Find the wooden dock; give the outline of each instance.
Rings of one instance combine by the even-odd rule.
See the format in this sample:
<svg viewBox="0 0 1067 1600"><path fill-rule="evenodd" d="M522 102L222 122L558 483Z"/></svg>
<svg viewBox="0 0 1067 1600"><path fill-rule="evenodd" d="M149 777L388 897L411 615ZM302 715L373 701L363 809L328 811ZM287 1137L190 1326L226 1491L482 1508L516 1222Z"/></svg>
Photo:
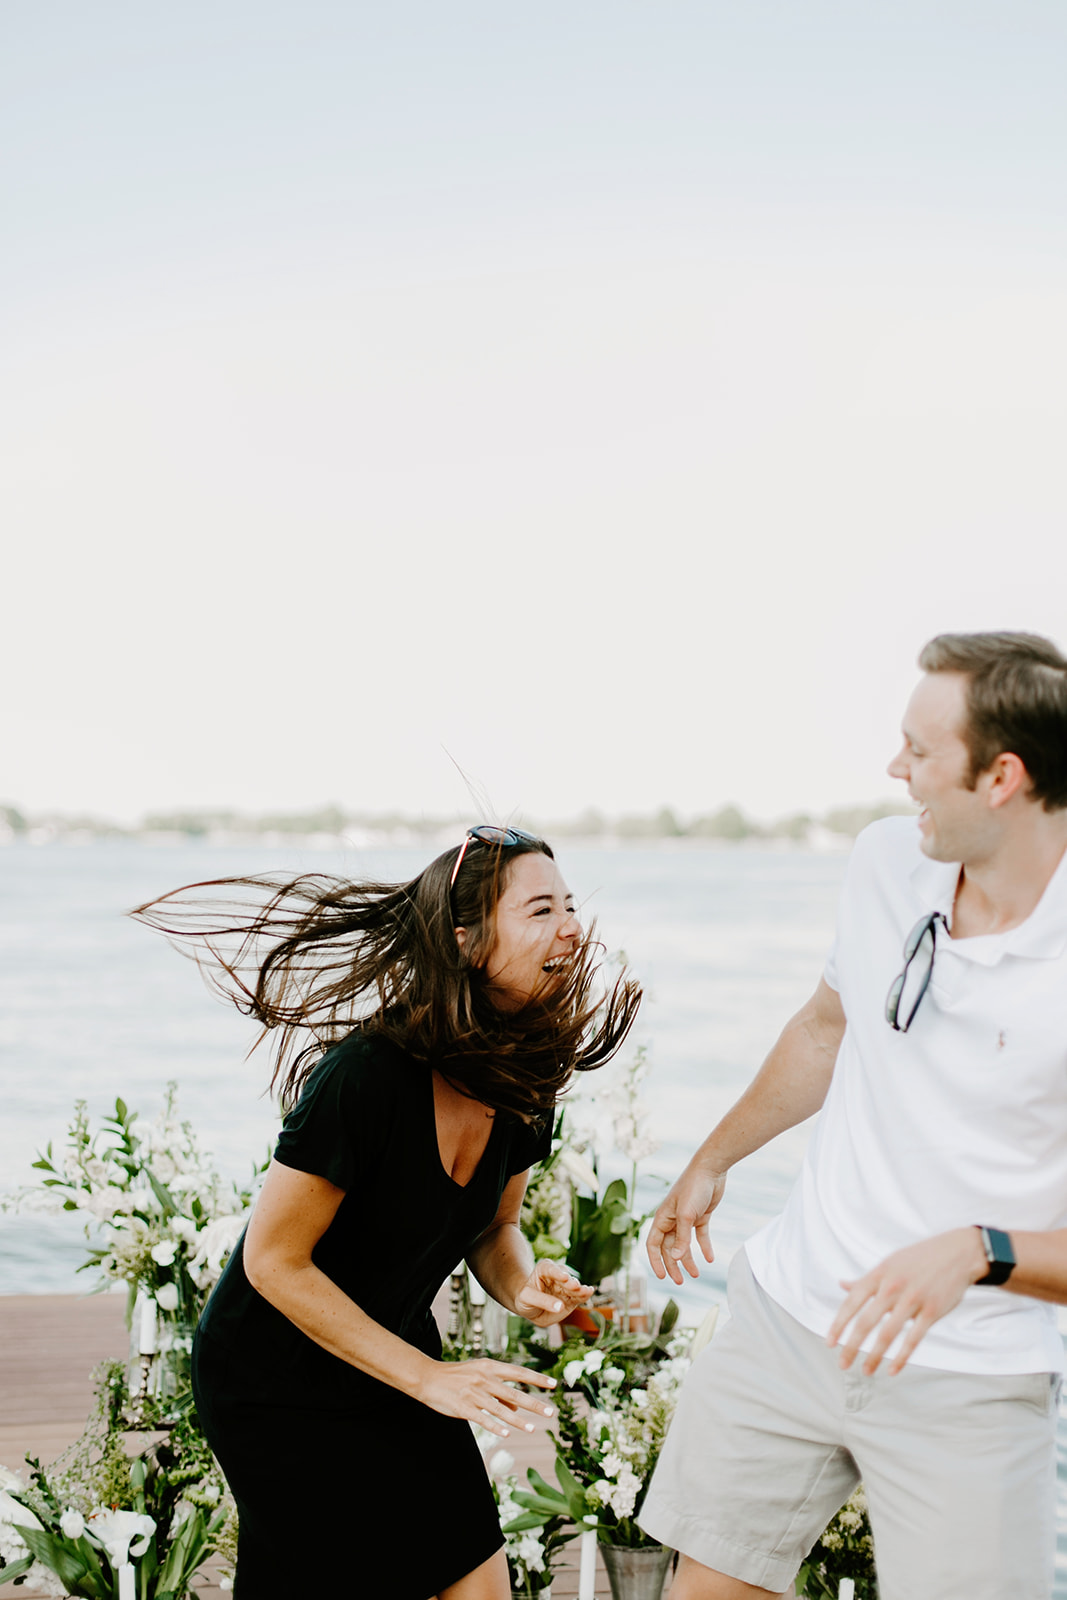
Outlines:
<svg viewBox="0 0 1067 1600"><path fill-rule="evenodd" d="M79 1436L92 1404L90 1373L101 1360L126 1357L130 1345L124 1321L125 1296L105 1294L91 1297L53 1296L0 1297L0 1464L21 1472L27 1453L48 1464ZM516 1430L502 1445L514 1455L520 1480L531 1465L553 1482L553 1447L543 1427L532 1436ZM578 1592L577 1544L568 1545L568 1562L553 1582L553 1600L576 1600ZM208 1570L197 1580L197 1600L224 1600L225 1595ZM24 1585L0 1584L0 1600L31 1600L41 1593ZM597 1598L607 1600L610 1590L602 1565L598 1561ZM306 1590L298 1577L293 1578L293 1600L307 1600ZM353 1590L353 1600L378 1600Z"/></svg>

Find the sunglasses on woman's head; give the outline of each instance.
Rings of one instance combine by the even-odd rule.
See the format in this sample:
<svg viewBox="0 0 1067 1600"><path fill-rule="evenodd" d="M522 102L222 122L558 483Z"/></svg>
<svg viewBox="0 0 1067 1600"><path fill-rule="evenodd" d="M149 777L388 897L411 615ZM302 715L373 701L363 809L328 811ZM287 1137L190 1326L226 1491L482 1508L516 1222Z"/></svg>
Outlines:
<svg viewBox="0 0 1067 1600"><path fill-rule="evenodd" d="M513 846L522 841L541 843L537 836L517 828L482 824L468 830L453 868L449 886L450 891L454 886L466 853L471 844L481 843L506 848Z"/></svg>

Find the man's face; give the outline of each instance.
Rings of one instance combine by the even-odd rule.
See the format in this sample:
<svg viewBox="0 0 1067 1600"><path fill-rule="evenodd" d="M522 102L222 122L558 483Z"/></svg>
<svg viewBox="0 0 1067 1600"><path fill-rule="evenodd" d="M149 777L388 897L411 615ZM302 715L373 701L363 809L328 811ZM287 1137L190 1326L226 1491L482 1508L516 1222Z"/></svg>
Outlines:
<svg viewBox="0 0 1067 1600"><path fill-rule="evenodd" d="M971 863L985 855L995 842L995 829L981 774L974 791L966 786L971 757L961 734L966 722L966 675L946 672L925 675L911 696L902 722L903 746L887 767L890 776L906 781L911 798L920 805L919 826L923 852L935 861Z"/></svg>

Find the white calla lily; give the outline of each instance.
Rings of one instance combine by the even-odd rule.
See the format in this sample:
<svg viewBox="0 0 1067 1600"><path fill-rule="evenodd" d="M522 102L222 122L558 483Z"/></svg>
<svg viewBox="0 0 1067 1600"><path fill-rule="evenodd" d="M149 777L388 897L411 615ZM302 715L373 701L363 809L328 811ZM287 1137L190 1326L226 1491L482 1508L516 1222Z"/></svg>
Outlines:
<svg viewBox="0 0 1067 1600"><path fill-rule="evenodd" d="M688 1350L689 1361L695 1360L697 1356L711 1340L717 1324L720 1309L717 1304L709 1310L697 1331L694 1335Z"/></svg>
<svg viewBox="0 0 1067 1600"><path fill-rule="evenodd" d="M589 1188L594 1195L598 1192L599 1186L597 1175L591 1164L582 1156L572 1149L566 1147L560 1151L558 1159L559 1164L575 1184Z"/></svg>
<svg viewBox="0 0 1067 1600"><path fill-rule="evenodd" d="M27 1527L33 1529L40 1529L42 1525L34 1513L16 1500L5 1490L0 1490L0 1522L5 1522L15 1527Z"/></svg>
<svg viewBox="0 0 1067 1600"><path fill-rule="evenodd" d="M145 1514L99 1507L89 1517L89 1529L106 1551L113 1566L118 1566L142 1555L148 1547L149 1542L156 1529L156 1522Z"/></svg>

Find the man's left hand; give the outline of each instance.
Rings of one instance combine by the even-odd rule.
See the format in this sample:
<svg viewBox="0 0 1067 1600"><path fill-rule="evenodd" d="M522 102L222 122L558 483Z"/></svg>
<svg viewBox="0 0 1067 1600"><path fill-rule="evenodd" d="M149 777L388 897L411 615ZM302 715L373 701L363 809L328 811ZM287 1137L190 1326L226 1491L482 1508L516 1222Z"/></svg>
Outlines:
<svg viewBox="0 0 1067 1600"><path fill-rule="evenodd" d="M863 1356L862 1370L868 1375L873 1374L898 1336L904 1335L888 1366L890 1374L899 1373L930 1327L959 1303L965 1291L987 1273L988 1265L977 1227L955 1229L895 1252L860 1280L841 1283L848 1293L827 1335L828 1346L841 1346L840 1367L849 1368L861 1353L860 1347L871 1331L878 1330L872 1349Z"/></svg>

